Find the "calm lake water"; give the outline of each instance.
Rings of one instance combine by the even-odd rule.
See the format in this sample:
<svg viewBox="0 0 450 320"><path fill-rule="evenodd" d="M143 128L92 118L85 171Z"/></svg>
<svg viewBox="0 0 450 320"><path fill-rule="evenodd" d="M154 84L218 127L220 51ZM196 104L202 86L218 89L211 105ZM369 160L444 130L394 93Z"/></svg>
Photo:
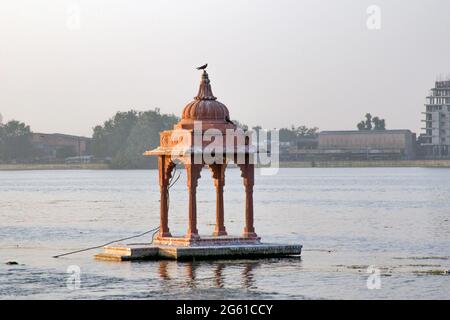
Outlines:
<svg viewBox="0 0 450 320"><path fill-rule="evenodd" d="M322 299L394 299L450 299L450 276L433 274L450 268L450 169L400 168L306 168L302 169L283 169L275 176L256 176L255 195L255 229L265 242L298 243L304 247L301 259L282 259L194 262L103 262L92 259L97 250L55 259L53 255L96 245L149 230L159 224L159 189L156 171L26 171L0 172L0 298L47 299L199 299L208 298L231 299ZM243 228L244 208L244 193L239 171L228 168L225 189L225 221L229 234L240 234ZM213 232L215 215L215 195L210 172L203 169L198 192L199 233L206 234ZM170 226L173 233L184 234L187 221L187 198L185 174L171 190L170 205ZM70 266L78 266L81 271L79 289L66 286L70 275L66 272ZM367 281L370 275L377 285L377 276L367 272L370 265L380 271L380 289L368 289ZM151 236L145 236L125 243L148 242ZM6 261L17 261L20 265L6 265Z"/></svg>

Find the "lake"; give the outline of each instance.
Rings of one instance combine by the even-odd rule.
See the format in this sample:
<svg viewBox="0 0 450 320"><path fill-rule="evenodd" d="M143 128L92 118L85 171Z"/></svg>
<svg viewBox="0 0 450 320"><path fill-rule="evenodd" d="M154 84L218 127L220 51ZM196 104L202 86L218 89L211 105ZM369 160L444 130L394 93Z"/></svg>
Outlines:
<svg viewBox="0 0 450 320"><path fill-rule="evenodd" d="M412 168L301 168L281 170L274 176L256 175L254 194L256 232L264 242L294 243L303 245L302 258L192 262L160 261L136 262L105 262L92 259L97 250L54 259L53 255L97 245L143 232L159 225L159 191L157 171L68 170L54 171L0 171L0 298L45 299L277 299L450 299L450 276L439 273L450 269L450 169ZM231 168L226 171L225 200L225 224L229 234L241 234L244 223L244 192L239 170ZM212 234L215 220L215 193L210 171L203 169L198 189L198 226L200 234ZM188 197L184 172L180 170L182 176L170 191L169 225L173 234L183 234L186 230ZM81 271L79 286L69 286L73 265ZM150 241L151 236L147 235L125 243L142 243ZM17 261L19 265L6 265L7 261Z"/></svg>

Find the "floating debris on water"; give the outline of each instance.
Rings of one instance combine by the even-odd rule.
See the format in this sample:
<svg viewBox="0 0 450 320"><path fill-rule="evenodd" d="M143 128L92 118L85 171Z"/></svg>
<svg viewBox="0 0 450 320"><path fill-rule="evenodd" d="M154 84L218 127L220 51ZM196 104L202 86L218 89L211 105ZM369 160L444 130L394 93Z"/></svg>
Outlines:
<svg viewBox="0 0 450 320"><path fill-rule="evenodd" d="M328 249L318 249L312 248L310 249L305 249L302 251L312 251L321 252L325 252L329 253L336 252L336 250Z"/></svg>
<svg viewBox="0 0 450 320"><path fill-rule="evenodd" d="M438 264L408 264L404 266L411 267L442 267L442 265Z"/></svg>
<svg viewBox="0 0 450 320"><path fill-rule="evenodd" d="M423 275L449 275L449 270L426 270L422 271L413 271L413 273Z"/></svg>
<svg viewBox="0 0 450 320"><path fill-rule="evenodd" d="M353 269L366 269L370 266L366 265L348 265L350 266L346 266L346 268Z"/></svg>
<svg viewBox="0 0 450 320"><path fill-rule="evenodd" d="M18 265L18 262L14 261L9 261L4 264L8 265Z"/></svg>
<svg viewBox="0 0 450 320"><path fill-rule="evenodd" d="M408 260L406 259L415 260L448 260L450 257L448 256L415 256L411 257L395 257L392 259L403 259Z"/></svg>

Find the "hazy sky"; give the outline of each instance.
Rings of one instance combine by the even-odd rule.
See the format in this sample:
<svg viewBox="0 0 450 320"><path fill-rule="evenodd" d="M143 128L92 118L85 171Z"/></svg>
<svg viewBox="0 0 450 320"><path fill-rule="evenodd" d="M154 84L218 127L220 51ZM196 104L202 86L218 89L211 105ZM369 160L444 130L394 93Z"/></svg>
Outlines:
<svg viewBox="0 0 450 320"><path fill-rule="evenodd" d="M91 135L93 126L102 122L118 111L160 108L162 112L180 115L182 108L196 95L200 74L194 67L207 62L214 93L230 109L231 117L252 126L258 124L268 128L303 124L328 129L353 129L366 112L386 118L388 128L405 128L418 132L421 125L424 98L439 74L450 74L450 0L383 1L289 0L276 1L248 0L181 0L177 1L109 0L64 1L60 0L1 0L0 5L0 112L5 120L16 119L29 123L34 131ZM368 16L366 10L373 3L381 8L381 30L368 30L366 23Z"/></svg>

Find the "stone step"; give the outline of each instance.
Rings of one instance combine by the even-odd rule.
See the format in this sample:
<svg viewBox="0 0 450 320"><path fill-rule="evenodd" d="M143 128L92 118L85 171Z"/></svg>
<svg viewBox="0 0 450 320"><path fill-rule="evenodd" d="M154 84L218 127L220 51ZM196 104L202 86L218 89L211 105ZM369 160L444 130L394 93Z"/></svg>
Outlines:
<svg viewBox="0 0 450 320"><path fill-rule="evenodd" d="M95 255L95 259L114 261L147 260L152 259L198 260L226 258L227 259L256 258L282 257L297 256L301 255L302 245L280 244L258 243L260 244L244 244L196 246L158 245L132 245L128 246L124 245L110 246L104 248L104 252L99 254Z"/></svg>

